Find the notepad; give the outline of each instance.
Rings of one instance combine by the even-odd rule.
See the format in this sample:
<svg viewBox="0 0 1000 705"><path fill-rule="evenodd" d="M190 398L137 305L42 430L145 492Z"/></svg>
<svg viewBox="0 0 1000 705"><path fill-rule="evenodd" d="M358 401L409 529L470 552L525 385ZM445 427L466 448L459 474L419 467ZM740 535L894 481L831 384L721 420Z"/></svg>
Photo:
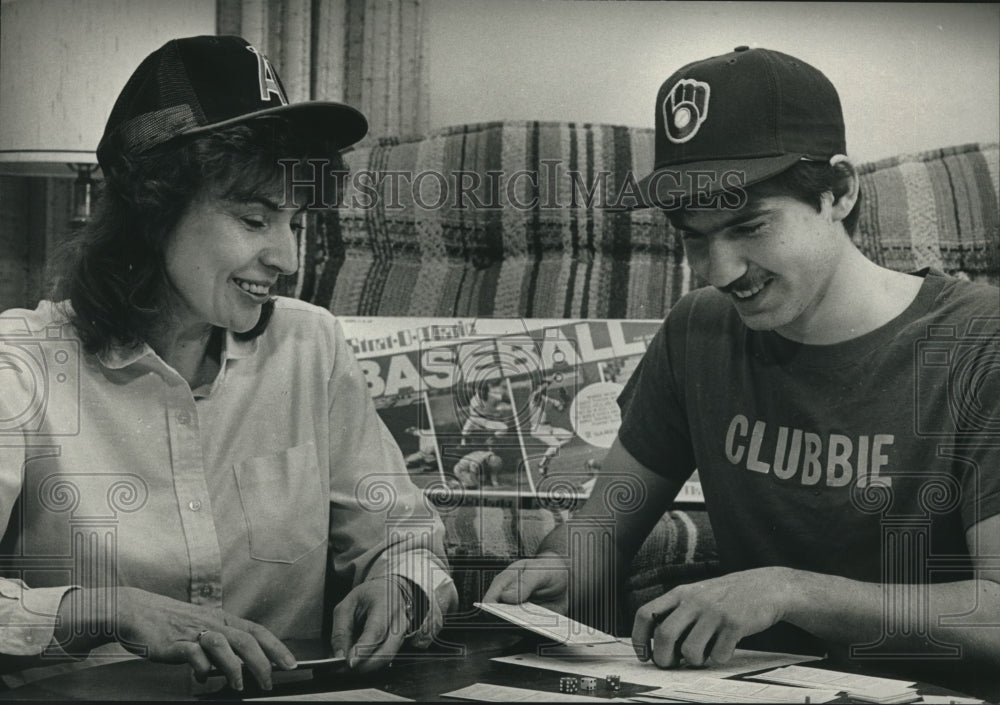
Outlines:
<svg viewBox="0 0 1000 705"><path fill-rule="evenodd" d="M528 602L515 605L496 603L485 603L477 602L473 604L482 610L528 630L557 642L568 645L588 645L612 643L618 641L615 637L536 604Z"/></svg>
<svg viewBox="0 0 1000 705"><path fill-rule="evenodd" d="M331 667L346 663L346 657L333 657L332 652L332 647L327 641L320 639L291 639L284 642L296 659L296 670L317 669ZM272 672L273 678L281 678L283 674L290 673L275 667ZM208 677L222 676L222 672L216 667L209 671Z"/></svg>
<svg viewBox="0 0 1000 705"><path fill-rule="evenodd" d="M442 694L442 697L487 702L501 702L505 703L522 702L585 702L608 703L610 699L590 696L543 691L491 684L477 683L470 686Z"/></svg>
<svg viewBox="0 0 1000 705"><path fill-rule="evenodd" d="M258 698L247 698L245 702L299 701L306 701L329 702L333 701L354 702L386 702L390 701L407 702L413 702L412 699L399 696L379 689L366 688L353 690L298 694L285 696L270 696Z"/></svg>
<svg viewBox="0 0 1000 705"><path fill-rule="evenodd" d="M825 703L839 698L839 691L832 689L803 688L745 681L705 677L694 681L645 692L641 695L648 697L660 697L693 702L718 703Z"/></svg>
<svg viewBox="0 0 1000 705"><path fill-rule="evenodd" d="M853 699L869 702L886 704L907 703L917 700L920 696L913 687L916 683L912 682L801 666L788 666L783 668L751 676L755 679L775 683L812 688L832 688L846 693Z"/></svg>

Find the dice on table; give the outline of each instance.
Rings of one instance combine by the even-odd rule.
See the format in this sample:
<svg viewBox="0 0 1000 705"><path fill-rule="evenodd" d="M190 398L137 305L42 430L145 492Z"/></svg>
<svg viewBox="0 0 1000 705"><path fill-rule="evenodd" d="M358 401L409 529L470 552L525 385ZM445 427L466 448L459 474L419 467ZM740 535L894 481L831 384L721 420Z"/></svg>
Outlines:
<svg viewBox="0 0 1000 705"><path fill-rule="evenodd" d="M565 693L576 693L579 688L579 680L574 677L560 677L560 692Z"/></svg>
<svg viewBox="0 0 1000 705"><path fill-rule="evenodd" d="M580 680L580 688L585 691L595 691L597 683L597 679L593 677L581 677Z"/></svg>
<svg viewBox="0 0 1000 705"><path fill-rule="evenodd" d="M605 682L608 688L614 690L618 690L620 687L620 683L621 679L620 675L614 674L606 676Z"/></svg>

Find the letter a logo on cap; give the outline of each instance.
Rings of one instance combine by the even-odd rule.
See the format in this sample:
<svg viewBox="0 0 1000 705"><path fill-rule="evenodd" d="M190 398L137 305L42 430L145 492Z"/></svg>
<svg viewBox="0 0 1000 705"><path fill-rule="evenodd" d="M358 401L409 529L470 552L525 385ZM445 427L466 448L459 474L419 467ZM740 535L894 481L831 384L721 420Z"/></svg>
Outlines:
<svg viewBox="0 0 1000 705"><path fill-rule="evenodd" d="M710 96L710 86L706 83L692 79L681 79L674 86L664 100L663 105L664 128L668 139L672 142L680 144L692 139L707 116Z"/></svg>
<svg viewBox="0 0 1000 705"><path fill-rule="evenodd" d="M247 50L254 54L257 59L260 94L261 100L265 102L270 102L270 94L274 94L282 105L288 105L288 100L276 78L272 67L269 61L265 55L252 46L246 46Z"/></svg>

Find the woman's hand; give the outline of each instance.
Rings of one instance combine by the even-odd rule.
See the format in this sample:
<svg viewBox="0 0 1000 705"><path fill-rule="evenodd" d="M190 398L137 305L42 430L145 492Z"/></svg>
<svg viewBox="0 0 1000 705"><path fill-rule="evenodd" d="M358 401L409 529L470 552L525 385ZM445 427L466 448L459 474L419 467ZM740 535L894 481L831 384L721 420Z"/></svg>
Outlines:
<svg viewBox="0 0 1000 705"><path fill-rule="evenodd" d="M199 681L205 679L213 668L223 672L231 688L243 690L242 668L244 664L263 689L270 690L272 663L284 669L293 669L296 664L294 656L281 641L261 625L233 616L221 610L184 602L136 588L119 587L114 589L71 590L64 599L59 613L76 626L72 631L76 634L95 633L86 624L96 619L113 626L116 638L128 651L152 661L168 663L190 663ZM71 611L64 616L64 607Z"/></svg>
<svg viewBox="0 0 1000 705"><path fill-rule="evenodd" d="M333 614L331 640L334 656L346 656L350 667L361 672L370 672L388 664L399 650L410 628L410 617L409 608L411 597L402 578L393 576L367 581L354 588L335 608Z"/></svg>

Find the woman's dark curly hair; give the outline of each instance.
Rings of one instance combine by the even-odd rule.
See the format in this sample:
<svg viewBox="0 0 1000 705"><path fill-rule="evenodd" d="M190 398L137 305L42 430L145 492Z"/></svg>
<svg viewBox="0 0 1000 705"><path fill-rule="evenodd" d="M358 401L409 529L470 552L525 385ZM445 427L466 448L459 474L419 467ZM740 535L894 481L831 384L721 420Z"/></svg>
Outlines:
<svg viewBox="0 0 1000 705"><path fill-rule="evenodd" d="M335 147L306 144L282 117L265 117L209 133L174 140L146 153L121 157L108 168L92 221L60 252L53 292L53 300L71 303L70 319L88 353L106 352L116 346L132 347L148 341L169 317L171 284L166 273L164 255L167 239L190 204L205 189L221 198L247 201L258 195L283 193L284 173L281 159L329 158L329 169L344 170ZM262 332L274 306L267 306L257 326L245 335L251 337Z"/></svg>

